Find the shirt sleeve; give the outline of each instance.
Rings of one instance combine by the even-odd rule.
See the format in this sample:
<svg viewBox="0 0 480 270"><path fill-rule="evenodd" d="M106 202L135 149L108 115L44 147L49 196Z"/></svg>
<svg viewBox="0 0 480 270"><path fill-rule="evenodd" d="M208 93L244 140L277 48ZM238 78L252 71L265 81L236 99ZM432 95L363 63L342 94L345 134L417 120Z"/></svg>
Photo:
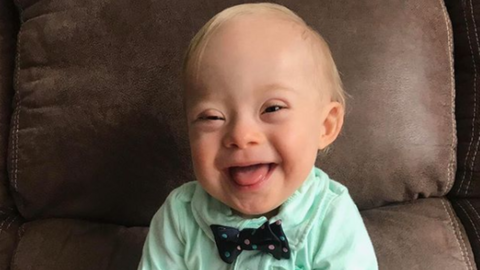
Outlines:
<svg viewBox="0 0 480 270"><path fill-rule="evenodd" d="M373 246L359 211L349 194L347 189L346 189L333 200L329 208L321 225L321 241L314 259L314 269L319 270L378 270L378 264Z"/></svg>
<svg viewBox="0 0 480 270"><path fill-rule="evenodd" d="M152 219L143 249L142 257L137 270L186 270L187 268L184 261L185 242L181 235L182 228L180 226L179 220L182 213L180 204L175 201L175 194L171 194L157 212Z"/></svg>

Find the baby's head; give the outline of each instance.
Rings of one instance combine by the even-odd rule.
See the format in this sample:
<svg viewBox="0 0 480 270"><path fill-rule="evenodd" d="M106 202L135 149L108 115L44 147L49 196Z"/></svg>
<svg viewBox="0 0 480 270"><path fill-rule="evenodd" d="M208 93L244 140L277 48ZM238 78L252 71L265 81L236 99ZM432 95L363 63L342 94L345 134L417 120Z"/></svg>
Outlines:
<svg viewBox="0 0 480 270"><path fill-rule="evenodd" d="M232 208L234 212L247 217L263 215L272 216L281 204L301 186L313 167L319 150L326 149L337 137L343 124L345 98L338 72L326 42L297 15L283 6L268 3L239 5L224 10L211 19L194 37L187 51L184 64L184 103L186 111L194 170L198 181L209 194Z"/></svg>

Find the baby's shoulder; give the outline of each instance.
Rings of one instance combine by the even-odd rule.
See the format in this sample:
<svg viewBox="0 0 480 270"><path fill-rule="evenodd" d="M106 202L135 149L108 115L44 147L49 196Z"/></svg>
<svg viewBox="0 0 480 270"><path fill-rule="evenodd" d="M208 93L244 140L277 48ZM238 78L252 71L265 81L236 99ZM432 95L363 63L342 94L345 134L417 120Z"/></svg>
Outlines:
<svg viewBox="0 0 480 270"><path fill-rule="evenodd" d="M328 198L329 202L330 201L337 199L338 197L342 197L349 196L349 191L347 187L339 182L335 180L330 178L329 175L322 170L318 168L316 168L316 176L321 179L320 184L319 193Z"/></svg>
<svg viewBox="0 0 480 270"><path fill-rule="evenodd" d="M193 197L198 184L197 180L191 182L187 182L176 188L169 194L166 200L166 203L173 204L171 205L190 203Z"/></svg>
<svg viewBox="0 0 480 270"><path fill-rule="evenodd" d="M347 213L354 212L358 212L358 208L352 198L348 188L343 184L335 180L330 178L327 174L318 169L317 174L323 181L319 181L322 183L320 188L318 189L319 195L317 200L320 211L319 219L323 222L325 218L331 218L337 215L343 215Z"/></svg>
<svg viewBox="0 0 480 270"><path fill-rule="evenodd" d="M339 182L335 181L337 180L330 179L330 180L328 183L328 192L329 192L335 197L348 195L349 192L347 187Z"/></svg>
<svg viewBox="0 0 480 270"><path fill-rule="evenodd" d="M191 216L190 204L195 191L197 184L196 180L193 182L188 182L172 190L155 214L153 218L153 223L163 223L167 220L170 222L178 222L186 217Z"/></svg>

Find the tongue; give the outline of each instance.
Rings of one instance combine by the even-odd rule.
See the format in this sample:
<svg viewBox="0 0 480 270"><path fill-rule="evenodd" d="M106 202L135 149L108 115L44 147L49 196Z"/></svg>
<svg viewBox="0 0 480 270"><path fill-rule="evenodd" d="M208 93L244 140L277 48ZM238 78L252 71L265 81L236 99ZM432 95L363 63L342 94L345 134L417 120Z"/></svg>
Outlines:
<svg viewBox="0 0 480 270"><path fill-rule="evenodd" d="M253 185L261 180L265 177L268 172L269 168L269 164L259 164L250 166L242 167L234 167L230 169L231 176L236 183L243 186Z"/></svg>

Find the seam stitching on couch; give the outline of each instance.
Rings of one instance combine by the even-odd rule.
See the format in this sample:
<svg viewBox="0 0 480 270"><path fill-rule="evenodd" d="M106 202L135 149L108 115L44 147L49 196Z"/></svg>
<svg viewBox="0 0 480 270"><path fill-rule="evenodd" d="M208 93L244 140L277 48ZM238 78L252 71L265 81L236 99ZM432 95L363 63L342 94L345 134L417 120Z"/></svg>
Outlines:
<svg viewBox="0 0 480 270"><path fill-rule="evenodd" d="M8 230L13 223L18 217L19 216L14 216L13 218L8 224L5 229L4 231L3 228L2 229L4 222L6 222L7 221L9 217L7 217L7 219L2 222L2 224L0 226L0 236L2 232Z"/></svg>
<svg viewBox="0 0 480 270"><path fill-rule="evenodd" d="M463 211L472 225L472 226L474 230L478 241L480 242L480 236L478 232L477 227L475 223L470 216L465 208L461 205L460 201L458 201L457 204Z"/></svg>
<svg viewBox="0 0 480 270"><path fill-rule="evenodd" d="M469 207L470 205L470 207L477 217L480 222L480 216L478 212L473 206L469 200L465 200L466 203ZM479 240L480 242L480 237ZM478 238L478 235L477 236ZM473 253L473 250L472 251Z"/></svg>
<svg viewBox="0 0 480 270"><path fill-rule="evenodd" d="M478 151L480 140L480 133L479 133L475 147L475 152L472 158L470 166L470 177L468 182L467 183L465 191L465 195L467 195L467 192L469 188L473 178L473 169ZM479 43L478 33L477 29L474 15L473 10L473 5L472 0L469 1L471 10L472 22L474 27L475 39L476 37L477 53L479 49L480 48ZM475 94L477 89L474 89Z"/></svg>
<svg viewBox="0 0 480 270"><path fill-rule="evenodd" d="M460 195L461 189L464 183L466 175L467 167L467 163L471 148L474 138L475 129L474 125L476 116L476 82L477 78L476 71L477 70L472 44L470 37L470 33L468 21L466 14L466 0L462 0L462 6L465 23L466 29L466 33L470 50L474 72L474 80L473 85L474 99L473 114L471 126L472 127L471 132L469 145L467 151L464 162L463 174L457 191L457 195Z"/></svg>
<svg viewBox="0 0 480 270"><path fill-rule="evenodd" d="M4 223L12 216L6 216L8 217L4 220L3 221L0 225L0 236L2 234L3 230Z"/></svg>
<svg viewBox="0 0 480 270"><path fill-rule="evenodd" d="M450 207L447 207L445 202L446 198L441 198L441 202L445 210L446 211L450 221L450 225L452 228L458 245L460 249L461 254L466 265L468 270L473 270L470 260L466 255L466 246L464 241L460 233L457 229L459 226L457 222L454 218L449 210L449 209L452 210L450 204Z"/></svg>
<svg viewBox="0 0 480 270"><path fill-rule="evenodd" d="M452 126L451 147L450 161L447 167L447 173L448 177L444 192L442 193L446 194L452 187L454 183L453 178L453 174L454 166L456 166L456 132L455 109L455 87L454 82L453 61L453 57L452 35L452 31L450 26L450 22L445 5L444 0L439 0L441 8L442 8L447 31L447 37L448 47L447 52L449 59L450 82L451 96L451 102L452 106L451 115Z"/></svg>
<svg viewBox="0 0 480 270"><path fill-rule="evenodd" d="M21 101L19 87L19 78L21 53L20 51L21 37L23 26L23 18L22 19L22 23L20 26L17 38L17 42L16 51L17 52L16 59L15 89L15 92L17 100L15 117L14 119L15 127L14 131L15 131L14 141L13 145L14 149L13 175L14 187L14 191L18 192L17 182L18 176L18 141L19 121L19 117L21 105ZM20 15L22 18L23 12L22 10ZM16 4L20 7L20 5Z"/></svg>
<svg viewBox="0 0 480 270"><path fill-rule="evenodd" d="M478 212L473 206L470 202L471 201L466 200L466 202L475 214L476 216L479 220L480 222L480 216ZM480 238L479 239L480 241Z"/></svg>
<svg viewBox="0 0 480 270"><path fill-rule="evenodd" d="M17 220L18 216L16 216L10 221L11 222L7 225L6 230L8 230L13 223L14 222Z"/></svg>

